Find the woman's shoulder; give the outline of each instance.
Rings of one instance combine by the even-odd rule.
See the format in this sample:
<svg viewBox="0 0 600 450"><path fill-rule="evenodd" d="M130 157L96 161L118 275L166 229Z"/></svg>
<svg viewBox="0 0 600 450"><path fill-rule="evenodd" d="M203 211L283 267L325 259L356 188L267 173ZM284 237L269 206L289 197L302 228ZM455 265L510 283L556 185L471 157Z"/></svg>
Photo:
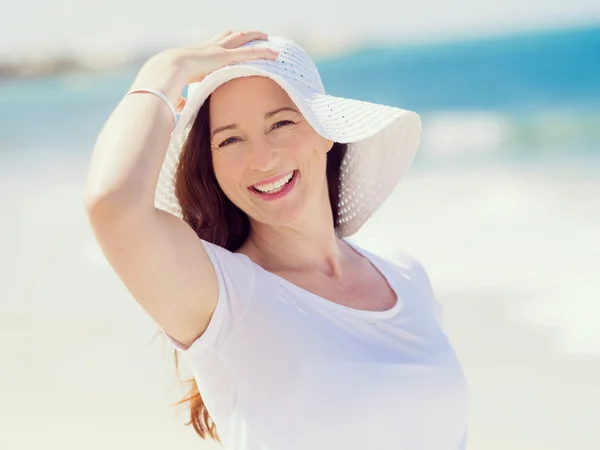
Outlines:
<svg viewBox="0 0 600 450"><path fill-rule="evenodd" d="M224 261L239 261L241 265L246 265L250 262L248 257L244 254L236 251L232 251L220 245L201 239L202 244L209 254L209 256L213 257L216 259Z"/></svg>
<svg viewBox="0 0 600 450"><path fill-rule="evenodd" d="M217 273L220 285L235 285L242 286L243 292L248 292L248 287L254 284L255 270L254 265L248 256L242 253L231 251L221 246L202 239L201 241Z"/></svg>
<svg viewBox="0 0 600 450"><path fill-rule="evenodd" d="M378 261L380 265L385 266L399 278L403 280L403 285L409 285L424 296L431 302L417 302L420 304L427 304L431 305L438 324L442 325L443 308L442 304L437 300L432 283L427 271L421 261L411 253L380 243L372 246L368 246L369 250L361 250L371 257L371 261ZM413 298L422 298L420 295ZM403 300L407 301L410 296Z"/></svg>

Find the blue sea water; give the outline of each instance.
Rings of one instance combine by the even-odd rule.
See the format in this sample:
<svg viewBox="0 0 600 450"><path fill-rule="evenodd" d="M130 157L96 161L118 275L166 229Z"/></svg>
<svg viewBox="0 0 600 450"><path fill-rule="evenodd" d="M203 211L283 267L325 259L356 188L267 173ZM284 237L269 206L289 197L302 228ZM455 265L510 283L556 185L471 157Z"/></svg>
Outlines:
<svg viewBox="0 0 600 450"><path fill-rule="evenodd" d="M361 98L384 103L389 102L422 111L441 109L490 109L516 113L546 109L573 109L600 112L600 27L568 30L457 42L424 45L405 48L366 48L347 57L336 58L321 62L320 69L325 82L330 84L332 94L353 93Z"/></svg>
<svg viewBox="0 0 600 450"><path fill-rule="evenodd" d="M425 132L436 133L436 139L423 142L420 159L428 160L443 154L446 160L466 158L475 160L573 158L584 156L600 158L600 26L586 28L533 33L468 41L431 43L418 45L366 47L354 51L315 60L329 94L388 104L417 111L422 115ZM112 72L67 75L27 80L0 81L0 155L34 152L89 153L103 124L134 78L139 67L126 67Z"/></svg>

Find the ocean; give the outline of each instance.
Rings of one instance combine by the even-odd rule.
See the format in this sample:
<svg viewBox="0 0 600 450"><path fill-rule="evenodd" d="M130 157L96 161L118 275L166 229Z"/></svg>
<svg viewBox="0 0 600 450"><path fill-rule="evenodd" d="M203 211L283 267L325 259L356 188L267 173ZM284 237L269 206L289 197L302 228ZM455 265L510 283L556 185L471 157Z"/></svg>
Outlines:
<svg viewBox="0 0 600 450"><path fill-rule="evenodd" d="M424 138L416 163L445 164L452 163L545 162L575 159L595 160L600 153L600 26L594 27L516 35L478 40L404 46L365 47L346 53L315 60L329 94L387 104L417 111L423 116ZM84 154L90 151L101 126L133 80L138 67L132 66L109 72L65 75L29 80L0 81L0 151L3 155L34 151Z"/></svg>

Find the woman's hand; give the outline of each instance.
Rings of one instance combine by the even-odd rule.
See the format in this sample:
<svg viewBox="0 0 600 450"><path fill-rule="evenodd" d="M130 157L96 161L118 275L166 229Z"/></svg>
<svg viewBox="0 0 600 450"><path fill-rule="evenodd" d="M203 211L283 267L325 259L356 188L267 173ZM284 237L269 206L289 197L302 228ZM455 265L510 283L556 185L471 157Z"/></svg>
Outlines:
<svg viewBox="0 0 600 450"><path fill-rule="evenodd" d="M264 33L256 31L226 31L218 34L204 43L168 49L153 56L146 62L138 74L131 88L145 88L150 87L161 90L173 103L179 112L185 107L185 100L181 95L183 88L188 84L200 81L212 72L233 63L258 59L277 59L278 53L270 49L258 46L240 47L253 40L265 40L269 37Z"/></svg>

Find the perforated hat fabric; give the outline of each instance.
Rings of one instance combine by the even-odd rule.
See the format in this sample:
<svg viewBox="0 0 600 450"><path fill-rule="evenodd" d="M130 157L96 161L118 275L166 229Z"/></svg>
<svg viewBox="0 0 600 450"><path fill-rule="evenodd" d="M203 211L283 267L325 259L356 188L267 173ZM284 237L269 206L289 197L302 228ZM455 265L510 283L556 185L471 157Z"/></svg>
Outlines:
<svg viewBox="0 0 600 450"><path fill-rule="evenodd" d="M231 79L249 76L263 76L271 78L283 88L315 131L331 141L348 144L346 155L342 162L340 179L341 187L338 222L336 228L337 234L343 237L353 234L361 227L395 188L412 163L420 141L421 133L421 120L415 112L394 107L362 101L327 95L317 69L310 57L299 45L289 39L270 36L268 40L253 41L245 45L254 46L265 46L280 52L276 60L254 60L227 66L211 73L200 82L188 85L188 101L172 134L165 160L160 172L155 201L155 206L182 218L181 208L174 193L174 176L183 144L201 106L214 90Z"/></svg>

